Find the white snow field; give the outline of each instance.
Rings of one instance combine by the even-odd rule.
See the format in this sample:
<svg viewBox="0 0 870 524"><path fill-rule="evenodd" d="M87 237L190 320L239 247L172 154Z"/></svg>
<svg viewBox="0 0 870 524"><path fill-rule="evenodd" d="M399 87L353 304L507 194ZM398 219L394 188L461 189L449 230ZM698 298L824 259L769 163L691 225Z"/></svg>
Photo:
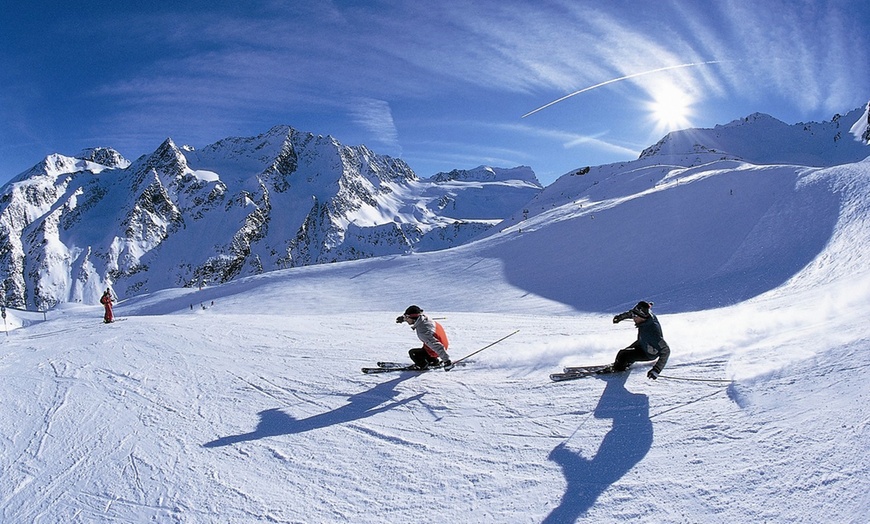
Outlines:
<svg viewBox="0 0 870 524"><path fill-rule="evenodd" d="M0 521L7 523L177 522L184 523L562 523L566 522L685 523L862 523L870 521L870 247L870 161L825 168L759 166L719 158L699 167L653 165L630 173L603 169L557 181L521 216L480 241L449 250L277 271L211 288L168 290L121 301L115 312L124 321L103 325L101 307L68 305L48 313L46 322L10 311L0 347ZM636 364L630 373L556 383L547 376L564 366L607 363L636 336L630 321L614 325L610 318L642 299L653 301L672 351L670 362L657 382L645 378L649 364ZM380 360L408 362L407 350L417 344L415 333L394 319L414 303L445 325L456 360L514 331L521 331L447 372L362 374L359 369Z"/></svg>

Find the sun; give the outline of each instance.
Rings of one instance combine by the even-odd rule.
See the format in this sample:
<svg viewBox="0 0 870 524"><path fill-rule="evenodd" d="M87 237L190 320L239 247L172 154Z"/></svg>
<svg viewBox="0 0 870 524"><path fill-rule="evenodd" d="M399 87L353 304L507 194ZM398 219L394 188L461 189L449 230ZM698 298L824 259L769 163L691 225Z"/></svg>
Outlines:
<svg viewBox="0 0 870 524"><path fill-rule="evenodd" d="M655 122L657 132L668 132L690 127L690 118L692 114L693 99L681 90L673 87L668 87L653 93L653 100L647 104L651 119Z"/></svg>

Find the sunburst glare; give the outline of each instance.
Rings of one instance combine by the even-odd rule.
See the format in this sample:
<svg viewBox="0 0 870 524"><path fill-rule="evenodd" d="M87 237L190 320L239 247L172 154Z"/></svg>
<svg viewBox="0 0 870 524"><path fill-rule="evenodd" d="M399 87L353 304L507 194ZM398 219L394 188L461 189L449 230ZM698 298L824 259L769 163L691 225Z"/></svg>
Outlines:
<svg viewBox="0 0 870 524"><path fill-rule="evenodd" d="M693 101L692 97L674 86L667 86L659 89L652 94L653 100L647 104L651 118L655 123L657 132L668 132L687 128L691 126L692 107Z"/></svg>

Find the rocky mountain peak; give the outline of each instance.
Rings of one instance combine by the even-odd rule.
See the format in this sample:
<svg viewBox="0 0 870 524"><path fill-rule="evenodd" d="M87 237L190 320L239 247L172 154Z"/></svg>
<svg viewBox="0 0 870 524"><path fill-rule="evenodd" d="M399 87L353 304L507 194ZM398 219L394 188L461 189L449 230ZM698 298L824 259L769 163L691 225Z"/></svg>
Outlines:
<svg viewBox="0 0 870 524"><path fill-rule="evenodd" d="M460 169L455 169L448 172L441 172L437 173L431 177L432 181L440 182L455 181L469 181L488 182L502 180L522 180L540 186L540 183L531 168L527 166L519 166L508 169L482 165L470 170Z"/></svg>
<svg viewBox="0 0 870 524"><path fill-rule="evenodd" d="M96 147L82 150L77 157L109 168L125 168L130 165L130 161L125 158L117 151L113 149L104 147Z"/></svg>
<svg viewBox="0 0 870 524"><path fill-rule="evenodd" d="M148 173L154 173L160 176L164 176L170 179L183 176L188 169L187 159L171 138L167 138L152 154L142 157L129 167L138 174L137 180L139 184L145 178Z"/></svg>

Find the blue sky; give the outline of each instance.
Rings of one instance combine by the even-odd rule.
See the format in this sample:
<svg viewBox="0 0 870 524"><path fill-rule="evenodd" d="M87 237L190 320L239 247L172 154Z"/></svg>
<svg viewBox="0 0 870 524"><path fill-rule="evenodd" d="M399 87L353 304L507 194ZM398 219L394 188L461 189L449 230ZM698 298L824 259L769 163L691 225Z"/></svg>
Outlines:
<svg viewBox="0 0 870 524"><path fill-rule="evenodd" d="M421 176L484 164L502 167L530 165L545 185L574 168L633 159L672 129L720 125L755 112L765 112L788 123L820 121L865 105L870 99L870 3L866 0L817 1L597 0L467 0L179 2L57 2L0 0L0 184L54 152L73 156L85 147L111 146L131 160L152 151L169 136L177 143L201 147L228 136L252 136L281 123L404 159ZM585 91L523 117L544 105L581 90Z"/></svg>

